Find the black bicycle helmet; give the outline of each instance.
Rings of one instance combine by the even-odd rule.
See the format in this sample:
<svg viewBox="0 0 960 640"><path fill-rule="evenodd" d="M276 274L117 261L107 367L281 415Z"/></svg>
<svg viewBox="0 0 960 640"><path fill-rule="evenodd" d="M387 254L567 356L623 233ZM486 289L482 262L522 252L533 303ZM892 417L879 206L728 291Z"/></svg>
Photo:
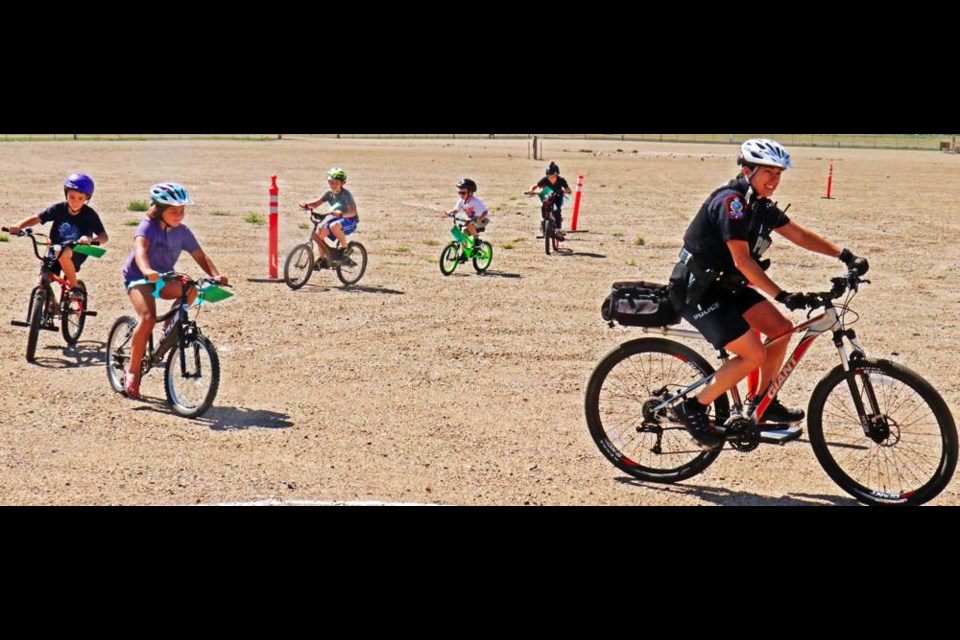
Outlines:
<svg viewBox="0 0 960 640"><path fill-rule="evenodd" d="M475 193L477 190L477 185L472 179L466 178L461 178L456 184L457 189L463 188L467 190L472 193Z"/></svg>

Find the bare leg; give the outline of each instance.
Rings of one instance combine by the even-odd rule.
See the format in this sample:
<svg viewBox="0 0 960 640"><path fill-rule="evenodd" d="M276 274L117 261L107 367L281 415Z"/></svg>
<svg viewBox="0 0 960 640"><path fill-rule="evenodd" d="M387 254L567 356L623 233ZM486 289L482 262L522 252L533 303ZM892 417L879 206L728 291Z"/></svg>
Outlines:
<svg viewBox="0 0 960 640"><path fill-rule="evenodd" d="M73 288L77 286L77 277L75 267L72 260L73 251L67 247L59 257L59 262L65 278Z"/></svg>
<svg viewBox="0 0 960 640"><path fill-rule="evenodd" d="M127 395L133 398L140 398L140 374L142 361L150 334L156 322L156 304L152 295L153 285L140 285L132 288L128 291L128 295L133 305L139 320L134 330L131 345L131 359L126 373L125 388Z"/></svg>
<svg viewBox="0 0 960 640"><path fill-rule="evenodd" d="M162 289L160 294L161 298L165 299L178 301L182 294L182 285L178 282L168 282L166 286ZM198 294L197 290L192 287L187 290L187 300L188 304L192 304L195 300ZM164 321L163 330L165 331L169 327L173 320L172 314ZM171 308L176 305L171 305Z"/></svg>
<svg viewBox="0 0 960 640"><path fill-rule="evenodd" d="M764 301L751 308L743 315L751 327L758 330L765 335L774 337L785 334L793 328L792 324L770 301ZM789 340L785 339L766 347L766 357L760 371L760 378L757 394L764 392L780 370L789 346Z"/></svg>
<svg viewBox="0 0 960 640"><path fill-rule="evenodd" d="M313 236L318 246L319 257L329 262L329 257L326 244L325 239L329 234L329 229L325 228Z"/></svg>
<svg viewBox="0 0 960 640"><path fill-rule="evenodd" d="M762 343L757 335L752 331L748 331L738 338L725 345L725 349L737 356L733 358L719 368L711 381L697 396L698 401L707 407L717 398L733 387L751 371L764 365L766 353Z"/></svg>
<svg viewBox="0 0 960 640"><path fill-rule="evenodd" d="M338 241L339 241L341 248L345 250L347 247L348 242L346 236L343 231L341 224L333 224L330 228Z"/></svg>
<svg viewBox="0 0 960 640"><path fill-rule="evenodd" d="M472 237L474 241L474 246L476 246L477 238L478 234L474 225L472 222L471 222L466 225L466 228Z"/></svg>

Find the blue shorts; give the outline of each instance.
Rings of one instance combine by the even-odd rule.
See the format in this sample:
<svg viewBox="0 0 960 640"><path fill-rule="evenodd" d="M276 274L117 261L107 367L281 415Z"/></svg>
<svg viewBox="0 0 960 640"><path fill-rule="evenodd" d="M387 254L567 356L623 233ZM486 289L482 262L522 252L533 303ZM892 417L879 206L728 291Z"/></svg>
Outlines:
<svg viewBox="0 0 960 640"><path fill-rule="evenodd" d="M357 226L357 218L339 218L333 217L329 220L324 222L321 226L321 228L329 229L334 225L340 224L344 235L349 235L353 233Z"/></svg>
<svg viewBox="0 0 960 640"><path fill-rule="evenodd" d="M128 291L137 286L141 286L148 285L154 288L152 293L154 298L159 298L160 291L167 285L167 281L161 278L159 278L156 283L150 283L140 282L139 280L129 281L124 281L124 288Z"/></svg>

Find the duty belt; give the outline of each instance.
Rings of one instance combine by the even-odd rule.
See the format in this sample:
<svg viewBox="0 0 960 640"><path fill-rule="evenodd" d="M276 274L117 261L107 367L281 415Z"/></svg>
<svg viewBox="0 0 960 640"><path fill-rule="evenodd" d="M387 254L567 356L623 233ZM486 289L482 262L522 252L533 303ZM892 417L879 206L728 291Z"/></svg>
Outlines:
<svg viewBox="0 0 960 640"><path fill-rule="evenodd" d="M726 272L703 266L696 258L693 254L684 248L681 248L679 255L680 261L686 264L692 273L699 279L724 284L731 286L741 286L745 285L747 281L739 272L734 269L732 273Z"/></svg>

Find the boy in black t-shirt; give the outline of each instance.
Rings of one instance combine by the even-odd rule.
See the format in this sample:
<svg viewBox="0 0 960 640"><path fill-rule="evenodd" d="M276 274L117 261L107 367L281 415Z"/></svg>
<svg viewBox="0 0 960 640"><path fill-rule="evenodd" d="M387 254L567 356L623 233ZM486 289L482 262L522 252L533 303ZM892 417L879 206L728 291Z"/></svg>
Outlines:
<svg viewBox="0 0 960 640"><path fill-rule="evenodd" d="M564 201L564 195L573 193L564 177L559 175L560 171L558 165L551 161L545 171L545 176L539 180L536 184L531 186L525 193L527 195L532 195L549 188L555 194L551 199L547 206L551 207L558 233L562 227L562 208Z"/></svg>
<svg viewBox="0 0 960 640"><path fill-rule="evenodd" d="M94 182L88 175L81 173L71 173L64 182L65 201L52 205L38 215L31 216L9 227L12 234L17 234L22 229L38 224L53 223L49 236L51 243L56 244L69 241L74 241L80 244L104 244L109 240L97 212L87 204L94 193ZM77 273L88 256L77 253L68 248L60 254L59 263L65 278L73 288L77 286Z"/></svg>

